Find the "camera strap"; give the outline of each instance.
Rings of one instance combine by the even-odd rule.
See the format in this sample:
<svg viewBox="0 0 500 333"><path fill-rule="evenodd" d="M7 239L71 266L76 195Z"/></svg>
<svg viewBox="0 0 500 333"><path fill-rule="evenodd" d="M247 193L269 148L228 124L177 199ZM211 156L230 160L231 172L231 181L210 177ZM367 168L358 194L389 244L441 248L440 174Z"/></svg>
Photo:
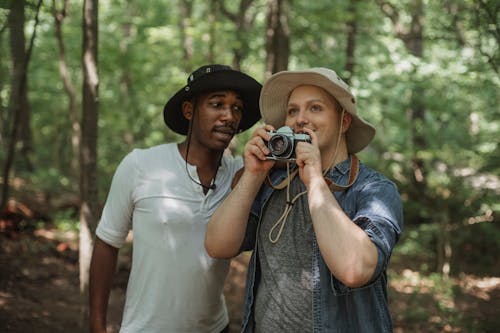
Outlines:
<svg viewBox="0 0 500 333"><path fill-rule="evenodd" d="M326 177L323 178L327 184L332 192L342 191L347 189L352 186L352 185L356 180L359 173L359 160L355 154L350 154L350 162L349 177L347 185L341 185L334 182ZM296 176L298 172L298 168L295 168L282 182L276 185L273 185L268 175L266 178L266 184L276 190L280 190L284 188L289 184L290 180Z"/></svg>
<svg viewBox="0 0 500 333"><path fill-rule="evenodd" d="M278 241L280 237L286 222L289 214L292 209L295 202L303 195L307 193L307 191L303 191L299 193L292 198L290 196L290 185L291 181L295 176L298 171L297 167L291 174L289 169L291 164L287 163L287 172L288 176L278 185L282 188L286 186L286 205L283 212L281 216L274 224L271 228L268 235L270 242L274 244ZM269 177L266 177L267 181L270 182ZM277 189L277 188L270 184L273 188Z"/></svg>
<svg viewBox="0 0 500 333"><path fill-rule="evenodd" d="M266 180L267 184L273 188L280 190L287 186L287 199L285 208L281 216L270 229L268 237L271 243L275 244L279 240L289 214L292 209L295 202L303 195L307 193L307 191L300 192L292 198L290 198L289 188L291 181L296 175L298 171L297 168L290 173L289 170L289 164L287 164L287 171L288 175L279 185L273 185L267 175ZM332 192L347 190L356 181L359 171L359 160L355 154L351 154L350 157L350 166L348 183L344 185L337 184L326 177L324 177L325 181Z"/></svg>
<svg viewBox="0 0 500 333"><path fill-rule="evenodd" d="M332 192L343 191L351 187L356 180L359 173L359 160L355 154L351 154L353 155L350 155L350 166L348 183L345 185L341 185L334 182L326 177L324 177L325 181L328 185L330 189Z"/></svg>

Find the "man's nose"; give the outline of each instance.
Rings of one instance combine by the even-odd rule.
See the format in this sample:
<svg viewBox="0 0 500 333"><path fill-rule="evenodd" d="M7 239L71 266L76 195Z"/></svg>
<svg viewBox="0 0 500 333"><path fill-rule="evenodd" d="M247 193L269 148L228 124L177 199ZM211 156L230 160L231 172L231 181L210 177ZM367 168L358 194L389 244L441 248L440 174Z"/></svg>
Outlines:
<svg viewBox="0 0 500 333"><path fill-rule="evenodd" d="M296 119L296 123L299 127L303 127L304 125L308 123L308 119L305 111L304 110L300 110L297 115Z"/></svg>
<svg viewBox="0 0 500 333"><path fill-rule="evenodd" d="M229 105L224 105L223 107L222 114L222 118L225 120L237 121L239 118L239 113L233 109L233 106Z"/></svg>

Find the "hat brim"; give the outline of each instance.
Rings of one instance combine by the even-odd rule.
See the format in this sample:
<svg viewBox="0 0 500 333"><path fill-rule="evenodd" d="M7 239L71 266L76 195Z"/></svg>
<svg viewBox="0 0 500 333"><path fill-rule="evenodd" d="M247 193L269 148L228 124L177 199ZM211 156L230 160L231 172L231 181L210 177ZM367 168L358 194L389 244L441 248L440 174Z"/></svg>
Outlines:
<svg viewBox="0 0 500 333"><path fill-rule="evenodd" d="M265 123L271 125L277 129L285 125L286 113L287 105L289 97L293 90L299 86L306 85L311 85L320 87L332 95L352 117L352 121L350 126L346 133L347 150L351 153L355 153L360 151L368 145L372 140L375 134L375 128L357 115L354 96L346 89L335 83L321 72L322 69L312 69L305 71L285 71L277 73L270 77L265 83L262 89L259 103L262 116Z"/></svg>
<svg viewBox="0 0 500 333"><path fill-rule="evenodd" d="M189 122L184 116L182 112L182 106L183 102L198 94L208 92L226 90L230 90L238 92L243 101L244 105L242 116L238 130L242 131L246 130L255 124L261 117L259 106L259 97L262 85L254 79L242 72L235 70L223 70L207 74L195 81L190 85L185 86L169 99L163 110L164 120L167 126L173 131L182 135L187 135L189 126Z"/></svg>

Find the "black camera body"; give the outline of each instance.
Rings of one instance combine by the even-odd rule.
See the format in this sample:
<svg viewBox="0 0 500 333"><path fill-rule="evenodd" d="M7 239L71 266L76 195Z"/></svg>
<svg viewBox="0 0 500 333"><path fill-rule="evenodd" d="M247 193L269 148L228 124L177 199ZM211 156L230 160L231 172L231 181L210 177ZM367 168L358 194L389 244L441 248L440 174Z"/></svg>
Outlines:
<svg viewBox="0 0 500 333"><path fill-rule="evenodd" d="M265 159L271 160L282 161L295 161L295 149L298 142L306 142L310 143L311 139L309 135L304 133L294 133L292 129L287 126L283 126L277 130L269 132L270 136L269 140L266 144L270 152Z"/></svg>

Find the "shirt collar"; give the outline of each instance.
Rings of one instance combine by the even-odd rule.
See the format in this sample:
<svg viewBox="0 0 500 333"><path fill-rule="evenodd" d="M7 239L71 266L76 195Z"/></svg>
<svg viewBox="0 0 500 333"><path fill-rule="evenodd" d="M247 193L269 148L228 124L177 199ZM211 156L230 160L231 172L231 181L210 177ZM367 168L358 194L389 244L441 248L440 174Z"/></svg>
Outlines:
<svg viewBox="0 0 500 333"><path fill-rule="evenodd" d="M350 168L350 162L351 160L349 156L348 158L341 162L336 165L335 166L335 167L329 170L327 174L329 177L333 177L335 174L337 172L343 175L347 174L349 172Z"/></svg>

